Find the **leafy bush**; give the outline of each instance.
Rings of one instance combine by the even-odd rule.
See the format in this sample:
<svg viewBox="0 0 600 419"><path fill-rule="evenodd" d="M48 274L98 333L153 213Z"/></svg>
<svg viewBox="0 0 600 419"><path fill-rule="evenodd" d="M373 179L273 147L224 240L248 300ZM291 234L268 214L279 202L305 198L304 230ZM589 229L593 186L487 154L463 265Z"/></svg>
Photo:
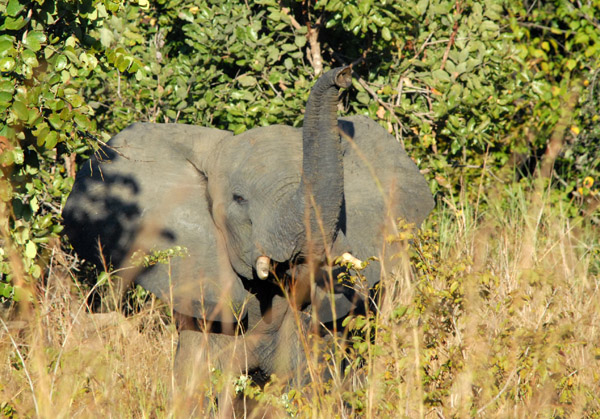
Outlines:
<svg viewBox="0 0 600 419"><path fill-rule="evenodd" d="M527 234L511 239L499 233L503 221L486 219L487 212L518 216L521 208L516 206L511 183L518 179L526 190L539 175L552 181L543 201L554 208L561 207L574 225L598 224L600 161L600 1L441 0L318 0L253 0L230 2L215 0L87 0L5 0L0 2L0 238L0 301L5 302L33 299L36 287L53 277L57 254L64 265L74 265L60 249L60 213L77 170L98 145L134 121L191 123L242 132L252 127L279 123L300 126L312 82L327 68L352 63L355 73L354 86L343 95L344 112L369 115L403 143L425 174L440 203L441 243L451 243L447 210L453 211L455 224L463 228L458 239L471 239L468 230L489 220L495 232L490 239L502 258L512 251L502 248L502 240L526 240ZM435 237L428 237L413 263L418 272L413 293L394 302L390 323L372 325L373 319L361 319L362 327L382 328L378 339L396 339L392 355L375 356L370 342L356 340L356 359L366 363L416 351L420 366L417 384L409 379L411 364L402 357L394 367L399 374L383 378L388 390L405 384L433 409L455 390L451 381L470 383L461 354L469 347L452 342L472 316L495 306L515 333L496 334L491 342L476 341L493 354L492 376L471 378L479 393L463 406L482 408L498 393L498 404L528 400L536 381L552 387L552 401L563 406L577 402L572 395L593 393L588 380L577 389L570 378L576 362L552 364L537 357L544 345L570 354L569 335L518 325L524 301L546 304L552 297L552 286L538 265L511 276L500 262L488 271L479 271L467 248L455 255L442 254ZM360 412L375 398L363 387L345 394L344 401ZM391 323L406 318L426 347L411 349L412 341ZM551 223L534 217L515 224L521 229L539 222L542 233L551 232ZM521 364L503 356L504 345L510 345ZM310 411L311 407L296 399L292 411ZM567 227L560 235L540 235L548 240L564 240ZM540 198L533 194L519 201L523 207ZM535 243L554 256L556 249L546 243ZM588 277L597 277L598 266L590 263ZM595 251L592 246L579 255L582 260ZM507 300L495 300L498 286ZM517 295L515 282L527 290ZM553 363L561 354L551 351ZM528 340L510 344L513 338Z"/></svg>
<svg viewBox="0 0 600 419"><path fill-rule="evenodd" d="M283 123L299 126L312 81L327 66L355 63L356 79L343 100L349 112L366 114L377 120L406 145L413 157L426 172L434 192L450 196L481 177L484 185L513 180L516 168L526 175L549 149L550 135L559 124L564 125L554 179L567 194L591 214L598 204L596 180L600 174L598 75L598 7L579 7L564 1L524 4L499 0L483 5L476 1L424 0L418 2L324 1L313 5L305 2L265 0L238 3L200 0L119 3L107 0L84 3L10 0L1 21L0 64L0 120L3 218L0 293L4 298L19 298L19 290L27 287L13 275L18 271L36 280L41 278L52 247L49 240L60 232L60 211L78 166L97 144L134 121L180 122L212 126L241 132L254 126ZM10 265L19 258L19 268ZM470 195L479 192L464 188Z"/></svg>
<svg viewBox="0 0 600 419"><path fill-rule="evenodd" d="M146 10L131 6L105 23L100 40L109 51L129 51L141 65L136 71L123 74L125 67L94 73L84 94L97 109L96 118L100 128L114 133L135 120L195 123L241 132L254 126L281 123L299 125L312 80L327 66L355 63L357 79L344 99L348 112L366 114L377 120L409 148L412 156L429 174L433 191L457 193L461 185L483 177L488 185L530 175L541 157L547 152L550 136L561 120L566 125L554 179L558 186L583 204L594 206L598 199L594 189L584 187L585 178L597 179L599 174L597 77L600 53L598 46L598 7L577 8L564 0L531 5L501 1L488 2L440 0L414 2L320 1L314 6L302 1L263 0L237 3L210 1L161 2ZM561 109L569 110L561 119ZM571 95L575 103L568 105Z"/></svg>
<svg viewBox="0 0 600 419"><path fill-rule="evenodd" d="M49 241L61 231L60 219L61 205L71 188L76 167L73 157L89 148L85 137L80 132L96 129L92 111L81 94L81 89L98 62L93 52L83 46L87 39L85 35L94 22L89 17L93 11L88 7L67 1L48 1L30 2L10 0L0 21L0 140L2 144L0 159L2 181L0 185L1 203L0 213L2 252L0 256L0 271L2 275L0 294L3 298L21 299L31 291L24 278L41 279L46 266L44 260L54 248Z"/></svg>

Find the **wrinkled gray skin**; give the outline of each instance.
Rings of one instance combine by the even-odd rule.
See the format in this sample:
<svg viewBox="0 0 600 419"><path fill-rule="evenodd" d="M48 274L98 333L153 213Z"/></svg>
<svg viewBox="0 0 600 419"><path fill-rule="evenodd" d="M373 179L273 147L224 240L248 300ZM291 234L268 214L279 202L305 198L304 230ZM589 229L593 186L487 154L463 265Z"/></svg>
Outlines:
<svg viewBox="0 0 600 419"><path fill-rule="evenodd" d="M115 136L104 150L101 159L94 158L80 171L63 213L66 231L75 250L86 259L98 261L98 239L102 245L104 257L116 266L131 266L131 252L167 249L177 245L186 247L189 255L145 268L136 267L123 274L175 307L179 321L180 336L175 368L182 380L202 380L201 363L208 357L214 366L252 372L267 378L272 372L290 379L302 377L302 337L312 323L333 324L353 310L363 309L367 294L338 284L327 274L331 260L347 252L362 260L376 255L382 262L372 262L363 272L371 288L378 283L388 267L392 250L383 238L394 231L394 220L400 217L419 226L434 204L425 180L399 143L375 122L363 115L337 119L338 90L351 84L351 70L339 67L323 75L311 90L302 130L286 126L259 127L235 136L226 131L179 124L134 124ZM260 280L254 267L259 256L268 256L272 261L270 277Z"/></svg>

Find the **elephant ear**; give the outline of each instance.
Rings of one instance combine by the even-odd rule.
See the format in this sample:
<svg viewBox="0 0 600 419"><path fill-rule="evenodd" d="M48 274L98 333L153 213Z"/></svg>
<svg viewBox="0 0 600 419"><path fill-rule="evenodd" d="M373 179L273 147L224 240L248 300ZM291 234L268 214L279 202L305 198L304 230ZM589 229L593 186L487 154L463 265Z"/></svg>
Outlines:
<svg viewBox="0 0 600 419"><path fill-rule="evenodd" d="M102 258L116 268L124 268L118 275L131 279L166 302L171 303L176 311L190 316L225 322L233 322L232 316L244 316L243 306L248 294L227 260L222 240L218 235L208 208L206 189L206 179L198 169L197 162L213 155L215 146L231 133L226 131L180 124L134 124L113 138L80 170L63 212L65 230L76 252L82 257L99 264ZM98 244L103 248L101 256Z"/></svg>
<svg viewBox="0 0 600 419"><path fill-rule="evenodd" d="M316 279L317 285L312 298L312 304L320 321L326 324L341 320L350 312L361 313L374 287L389 271L393 264L392 256L399 250L386 242L386 237L395 233L397 219L401 218L418 227L434 206L432 195L424 178L399 142L374 121L364 116L353 116L337 120L343 147L344 183L344 201L339 223L341 231L334 242L332 254L338 256L347 251L362 261L374 256L379 260L373 261L360 273L366 277L369 287L351 287L329 280L329 273L324 271ZM338 267L333 270L333 279L345 270ZM333 282L333 294L323 291L331 288Z"/></svg>
<svg viewBox="0 0 600 419"><path fill-rule="evenodd" d="M388 261L394 249L386 248L385 239L389 234L394 234L396 220L400 218L418 227L433 208L434 204L433 198L426 181L416 165L410 158L400 143L376 122L365 116L353 116L339 119L339 125L344 151L344 171L345 217L342 221L342 227L347 245L354 256L362 260L374 256L378 257L381 261ZM382 274L382 264L373 262L364 272L371 287L379 281Z"/></svg>

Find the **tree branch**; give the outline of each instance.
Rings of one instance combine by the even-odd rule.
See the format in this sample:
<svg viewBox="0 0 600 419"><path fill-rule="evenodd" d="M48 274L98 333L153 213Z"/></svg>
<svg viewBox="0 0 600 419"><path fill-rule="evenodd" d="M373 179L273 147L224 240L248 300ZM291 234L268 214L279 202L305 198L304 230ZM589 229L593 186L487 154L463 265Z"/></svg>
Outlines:
<svg viewBox="0 0 600 419"><path fill-rule="evenodd" d="M309 15L308 14L308 6L306 0L303 4L303 14L307 29L307 35L306 35L308 43L307 52L307 57L315 72L315 76L321 74L323 69L323 59L321 53L321 46L318 39L322 21L322 15L318 18L314 25L311 24ZM282 14L288 17L292 26L296 30L301 30L302 26L294 17L291 13L290 8L282 6L280 1L281 10Z"/></svg>
<svg viewBox="0 0 600 419"><path fill-rule="evenodd" d="M440 69L444 70L446 62L448 58L449 52L451 48L454 44L457 33L459 26L459 20L461 12L461 6L458 0L456 0L455 6L455 10L454 14L455 16L455 20L453 26L453 30L444 53Z"/></svg>

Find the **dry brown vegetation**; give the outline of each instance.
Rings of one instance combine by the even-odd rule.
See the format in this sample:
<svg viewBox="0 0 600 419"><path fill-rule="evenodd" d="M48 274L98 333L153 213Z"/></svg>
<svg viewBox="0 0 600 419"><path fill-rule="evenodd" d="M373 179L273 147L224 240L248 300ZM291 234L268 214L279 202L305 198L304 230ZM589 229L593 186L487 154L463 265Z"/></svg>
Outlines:
<svg viewBox="0 0 600 419"><path fill-rule="evenodd" d="M598 228L586 219L569 217L563 200L553 200L553 191L529 192L517 185L479 196L481 204L470 204L461 197L441 202L407 256L398 259L398 267L385 284L386 295L376 316L353 319L348 325L356 332L343 352L340 339L326 347L332 353L327 362L316 362L325 347L310 339L306 343L311 350L309 371L324 369L349 371L328 382L316 380L302 389L286 389L276 380L261 390L241 378L215 372L212 380L214 392L239 391L265 408L247 413L254 417L269 412L274 416L328 417L600 417L600 265ZM55 257L45 284L36 290L35 303L0 324L0 412L9 417L178 417L189 414L189 403L176 388L171 372L177 337L166 307L150 297L132 314L91 314L86 304L87 293L74 282ZM212 414L228 417L233 413L223 402ZM199 417L207 413L212 406L202 406L208 410L191 412Z"/></svg>

